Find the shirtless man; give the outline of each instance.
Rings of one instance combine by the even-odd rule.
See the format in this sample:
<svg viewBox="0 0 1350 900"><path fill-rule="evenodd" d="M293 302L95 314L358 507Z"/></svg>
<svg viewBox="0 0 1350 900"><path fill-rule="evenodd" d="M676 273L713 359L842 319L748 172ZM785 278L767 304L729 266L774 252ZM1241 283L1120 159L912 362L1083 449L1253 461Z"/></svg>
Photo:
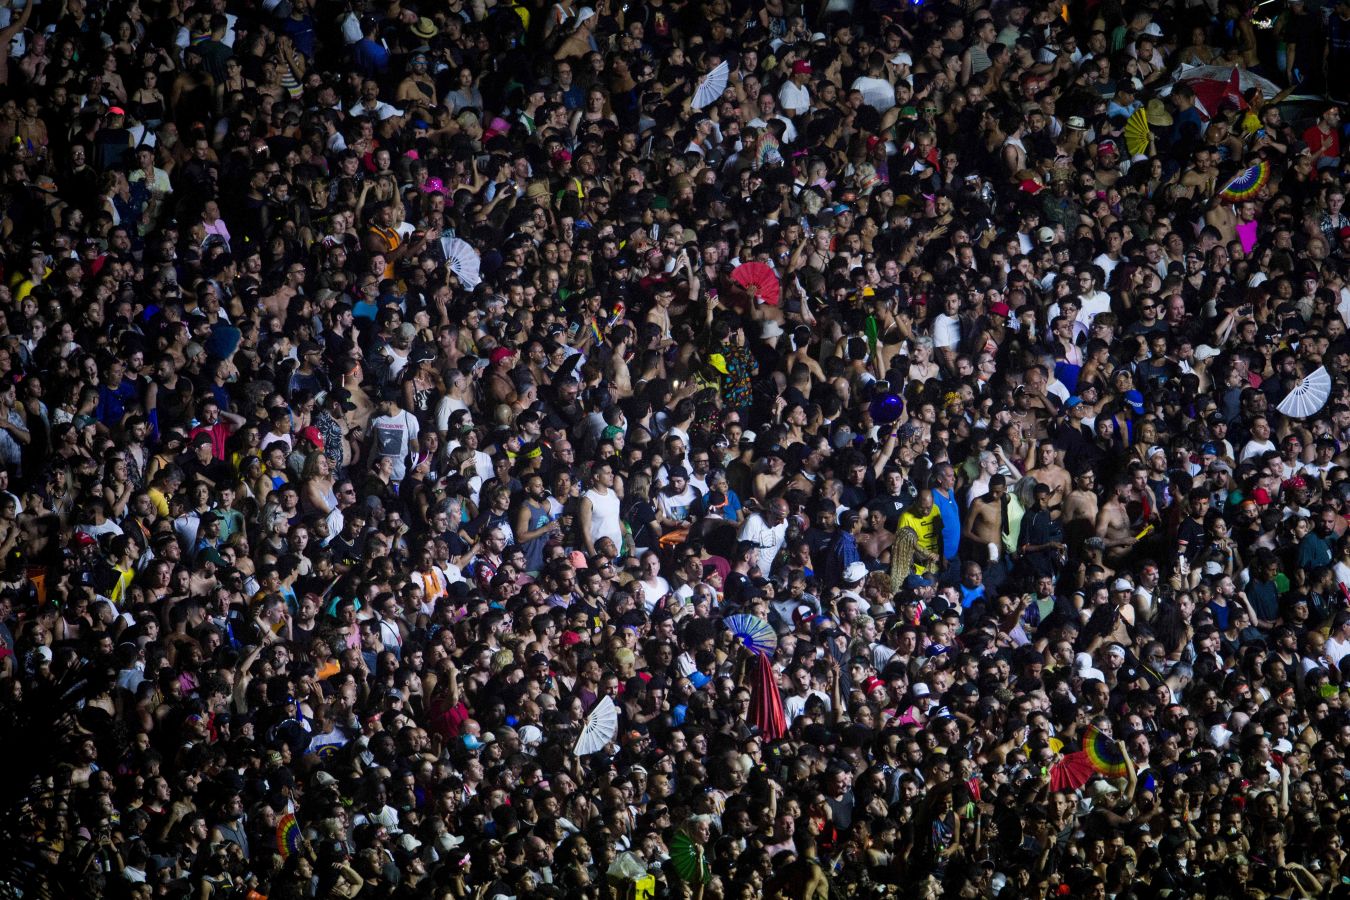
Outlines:
<svg viewBox="0 0 1350 900"><path fill-rule="evenodd" d="M1024 372L1021 393L1025 394L1026 410L1036 417L1038 436L1043 436L1045 432L1044 423L1053 417L1056 411L1047 398L1048 375L1045 368L1039 364L1028 367Z"/></svg>
<svg viewBox="0 0 1350 900"><path fill-rule="evenodd" d="M829 896L829 883L817 855L817 846L814 837L808 835L797 840L802 854L786 866L765 885L765 896L774 900L826 900Z"/></svg>
<svg viewBox="0 0 1350 900"><path fill-rule="evenodd" d="M1160 521L1159 506L1155 493L1148 484L1148 471L1144 464L1130 463L1128 475L1130 482L1129 490L1126 497L1127 507L1130 514L1130 524L1136 534L1149 524L1155 524Z"/></svg>
<svg viewBox="0 0 1350 900"><path fill-rule="evenodd" d="M984 579L987 590L996 591L1003 580L1006 569L1003 562L1002 547L1003 524L1005 520L1004 503L1007 493L1006 478L1001 474L995 474L989 477L989 492L971 501L968 515L963 524L963 549L968 548L968 558L980 563L984 570Z"/></svg>
<svg viewBox="0 0 1350 900"><path fill-rule="evenodd" d="M1053 442L1047 440L1039 444L1036 467L1026 473L1040 483L1047 485L1051 490L1046 506L1056 518L1063 513L1063 506L1072 486L1072 480L1068 472L1060 463L1060 452Z"/></svg>
<svg viewBox="0 0 1350 900"><path fill-rule="evenodd" d="M1217 166L1214 161L1214 153L1208 147L1201 147L1194 150L1192 166L1185 170L1179 180L1179 188L1175 191L1178 195L1193 199L1198 196L1207 199L1217 194Z"/></svg>
<svg viewBox="0 0 1350 900"><path fill-rule="evenodd" d="M865 561L875 561L889 566L889 555L895 540L894 535L886 528L885 515L880 509L867 511L866 526L856 537L859 553Z"/></svg>
<svg viewBox="0 0 1350 900"><path fill-rule="evenodd" d="M1239 222L1239 218L1230 204L1220 202L1222 194L1215 194L1205 214L1205 222L1219 231L1222 240L1225 244L1237 239L1237 226Z"/></svg>
<svg viewBox="0 0 1350 900"><path fill-rule="evenodd" d="M1083 540L1096 534L1099 506L1099 499L1094 489L1095 474L1091 468L1084 468L1073 476L1072 489L1064 500L1061 509L1061 519L1068 542L1071 547L1078 547Z"/></svg>
<svg viewBox="0 0 1350 900"><path fill-rule="evenodd" d="M753 483L753 497L763 505L770 497L778 495L780 486L785 480L785 472L784 450L776 445L766 453L765 460L766 469L755 475Z"/></svg>
<svg viewBox="0 0 1350 900"><path fill-rule="evenodd" d="M1136 543L1136 539L1130 528L1130 518L1127 508L1132 482L1128 475L1117 481L1111 496L1100 509L1096 521L1096 535L1104 540L1107 563L1118 569L1128 556Z"/></svg>

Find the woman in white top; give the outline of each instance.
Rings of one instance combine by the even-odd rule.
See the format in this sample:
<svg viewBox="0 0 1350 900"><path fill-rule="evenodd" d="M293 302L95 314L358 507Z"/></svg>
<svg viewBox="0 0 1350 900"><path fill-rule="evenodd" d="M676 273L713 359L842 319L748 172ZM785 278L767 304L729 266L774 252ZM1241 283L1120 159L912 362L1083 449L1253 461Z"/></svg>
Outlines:
<svg viewBox="0 0 1350 900"><path fill-rule="evenodd" d="M330 535L338 535L343 529L344 517L339 507L335 490L335 480L330 459L321 451L316 450L307 457L303 468L301 480L301 502L303 510L308 514L317 514L325 517Z"/></svg>

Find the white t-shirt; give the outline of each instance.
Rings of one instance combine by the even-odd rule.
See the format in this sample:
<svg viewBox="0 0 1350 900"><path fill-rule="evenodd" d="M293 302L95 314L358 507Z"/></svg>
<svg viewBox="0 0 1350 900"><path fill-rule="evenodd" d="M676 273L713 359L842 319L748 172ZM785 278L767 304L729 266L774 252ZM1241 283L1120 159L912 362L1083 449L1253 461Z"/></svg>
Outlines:
<svg viewBox="0 0 1350 900"><path fill-rule="evenodd" d="M942 313L937 316L932 327L932 337L935 348L946 349L955 349L959 344L961 336L959 318Z"/></svg>
<svg viewBox="0 0 1350 900"><path fill-rule="evenodd" d="M772 117L773 118L784 123L785 127L782 143L789 144L793 143L797 137L797 132L791 120L784 116L777 115ZM761 129L766 129L768 124L766 120L758 116L749 122L749 126Z"/></svg>
<svg viewBox="0 0 1350 900"><path fill-rule="evenodd" d="M1079 295L1081 307L1076 319L1089 327L1097 315L1110 311L1110 296L1101 291L1095 291L1089 295Z"/></svg>
<svg viewBox="0 0 1350 900"><path fill-rule="evenodd" d="M785 110L798 114L808 112L811 106L811 98L809 90L804 86L799 86L788 79L780 89L778 96L779 105Z"/></svg>
<svg viewBox="0 0 1350 900"><path fill-rule="evenodd" d="M861 92L865 103L883 113L893 108L896 104L894 87L889 81L883 78L868 76L858 76L851 86L851 90L857 90Z"/></svg>
<svg viewBox="0 0 1350 900"><path fill-rule="evenodd" d="M1339 670L1341 660L1348 654L1350 654L1350 642L1343 642L1334 637L1327 640L1325 644L1325 648L1326 654Z"/></svg>
<svg viewBox="0 0 1350 900"><path fill-rule="evenodd" d="M800 697L794 694L784 698L784 707L785 717L789 725L797 718L804 714L805 706L808 700L813 696L820 698L823 702L827 711L831 709L832 705L830 697L819 690L812 690L804 697Z"/></svg>
<svg viewBox="0 0 1350 900"><path fill-rule="evenodd" d="M1245 444L1240 454L1239 463L1248 459L1277 449L1273 442L1269 440L1262 442L1252 439Z"/></svg>
<svg viewBox="0 0 1350 900"><path fill-rule="evenodd" d="M758 547L757 563L763 577L768 577L775 559L784 544L787 527L787 521L780 522L778 526L771 526L757 513L753 513L746 520L739 532L739 540L750 541Z"/></svg>
<svg viewBox="0 0 1350 900"><path fill-rule="evenodd" d="M411 451L420 433L420 426L416 418L404 409L392 416L377 416L370 420L370 433L375 436L375 455L392 457L394 461L393 481L402 481L406 473L407 463Z"/></svg>
<svg viewBox="0 0 1350 900"><path fill-rule="evenodd" d="M436 422L438 430L443 431L448 430L450 417L456 412L467 408L466 404L458 398L446 395L439 401L436 412Z"/></svg>
<svg viewBox="0 0 1350 900"><path fill-rule="evenodd" d="M1120 260L1114 260L1104 253L1093 259L1093 264L1101 268L1108 284L1110 283L1110 279L1113 272L1120 263Z"/></svg>
<svg viewBox="0 0 1350 900"><path fill-rule="evenodd" d="M686 483L685 489L680 494L672 495L663 490L657 494L657 506L662 515L670 519L679 521L684 519L688 516L690 507L698 497L693 488Z"/></svg>

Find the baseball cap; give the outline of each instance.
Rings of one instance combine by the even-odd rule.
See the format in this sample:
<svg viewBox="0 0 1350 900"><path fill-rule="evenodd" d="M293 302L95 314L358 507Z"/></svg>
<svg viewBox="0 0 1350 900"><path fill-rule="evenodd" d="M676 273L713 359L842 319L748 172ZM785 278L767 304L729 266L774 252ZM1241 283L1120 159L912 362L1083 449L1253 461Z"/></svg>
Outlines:
<svg viewBox="0 0 1350 900"><path fill-rule="evenodd" d="M488 732L482 735L481 739L471 734L466 734L462 736L463 743L467 749L475 751L481 749L496 740L495 736L492 732Z"/></svg>
<svg viewBox="0 0 1350 900"><path fill-rule="evenodd" d="M801 74L812 74L812 67L810 62L806 60L797 60L792 64L791 71L792 75Z"/></svg>
<svg viewBox="0 0 1350 900"><path fill-rule="evenodd" d="M352 399L352 394L346 388L335 388L327 394L329 402L337 402L341 404L346 411L352 411L356 409L356 405Z"/></svg>
<svg viewBox="0 0 1350 900"><path fill-rule="evenodd" d="M325 447L323 438L316 427L311 425L304 428L301 432L301 437L315 446L318 450L323 451Z"/></svg>
<svg viewBox="0 0 1350 900"><path fill-rule="evenodd" d="M496 347L490 354L489 358L491 363L497 363L515 356L516 352L513 348L507 347Z"/></svg>

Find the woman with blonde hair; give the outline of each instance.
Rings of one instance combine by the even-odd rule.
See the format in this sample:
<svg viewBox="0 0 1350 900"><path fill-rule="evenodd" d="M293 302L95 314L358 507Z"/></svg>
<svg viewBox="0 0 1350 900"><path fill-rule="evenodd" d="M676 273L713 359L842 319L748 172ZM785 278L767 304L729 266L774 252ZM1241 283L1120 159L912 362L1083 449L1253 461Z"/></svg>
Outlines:
<svg viewBox="0 0 1350 900"><path fill-rule="evenodd" d="M321 450L315 450L306 458L301 474L301 488L300 493L301 507L305 515L318 515L325 518L330 536L335 536L341 532L344 524L343 515L338 506L331 460Z"/></svg>

